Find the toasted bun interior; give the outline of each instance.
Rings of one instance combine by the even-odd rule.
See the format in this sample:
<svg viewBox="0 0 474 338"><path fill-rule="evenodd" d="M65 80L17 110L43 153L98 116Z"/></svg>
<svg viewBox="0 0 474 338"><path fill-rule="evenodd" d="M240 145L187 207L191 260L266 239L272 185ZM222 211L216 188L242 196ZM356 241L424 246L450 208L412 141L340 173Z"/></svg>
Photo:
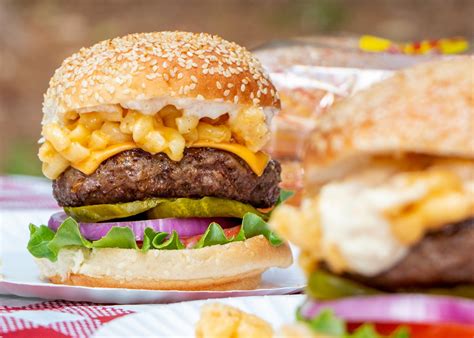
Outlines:
<svg viewBox="0 0 474 338"><path fill-rule="evenodd" d="M86 286L144 289L183 290L214 290L237 289L252 289L259 285L261 273L271 267L288 267L292 262L291 250L287 244L276 247L271 246L267 239L262 236L257 236L245 241L207 247L200 249L168 250L151 250L145 253L129 249L110 248L89 250L85 249L64 249L60 251L57 262L52 262L46 259L37 260L42 276L57 284L81 285Z"/></svg>

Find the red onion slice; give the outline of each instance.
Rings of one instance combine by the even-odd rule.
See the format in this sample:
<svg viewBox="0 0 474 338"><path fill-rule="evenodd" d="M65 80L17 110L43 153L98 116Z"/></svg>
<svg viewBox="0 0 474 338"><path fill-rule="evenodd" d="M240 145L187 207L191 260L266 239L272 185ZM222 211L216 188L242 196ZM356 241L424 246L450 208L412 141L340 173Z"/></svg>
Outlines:
<svg viewBox="0 0 474 338"><path fill-rule="evenodd" d="M474 301L455 297L440 296L416 294L396 294L394 295L389 295L358 297L353 297L330 301L324 301L308 300L301 308L301 315L306 318L310 319L317 315L322 309L329 308L333 310L337 316L351 322L368 322L389 323L393 322L400 323L404 322L411 323L447 323L474 324Z"/></svg>
<svg viewBox="0 0 474 338"><path fill-rule="evenodd" d="M181 238L196 236L204 233L212 222L216 222L224 228L228 228L233 227L239 224L238 220L230 218L167 218L163 219L157 219L134 221L108 222L100 223L79 223L80 233L88 240L98 240L106 235L112 227L128 227L134 232L136 241L142 241L144 230L150 228L157 232L163 232L172 233L173 230L176 231ZM63 212L59 212L52 215L48 223L48 227L54 231L56 231L62 223L68 216Z"/></svg>

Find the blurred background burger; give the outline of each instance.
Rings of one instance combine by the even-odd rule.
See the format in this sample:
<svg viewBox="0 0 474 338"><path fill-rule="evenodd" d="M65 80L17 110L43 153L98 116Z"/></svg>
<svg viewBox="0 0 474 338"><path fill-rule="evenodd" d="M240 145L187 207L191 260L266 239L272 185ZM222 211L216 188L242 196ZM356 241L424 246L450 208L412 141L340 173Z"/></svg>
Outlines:
<svg viewBox="0 0 474 338"><path fill-rule="evenodd" d="M309 139L310 145L305 157L305 179L307 195L299 208L283 206L275 211L272 223L279 233L302 248L301 263L309 277L308 293L312 298L323 299L386 292L424 292L473 297L474 277L474 262L471 257L474 250L474 111L473 90L474 65L472 57L460 57L454 59L423 64L397 73L391 77L337 104L321 118L319 125Z"/></svg>

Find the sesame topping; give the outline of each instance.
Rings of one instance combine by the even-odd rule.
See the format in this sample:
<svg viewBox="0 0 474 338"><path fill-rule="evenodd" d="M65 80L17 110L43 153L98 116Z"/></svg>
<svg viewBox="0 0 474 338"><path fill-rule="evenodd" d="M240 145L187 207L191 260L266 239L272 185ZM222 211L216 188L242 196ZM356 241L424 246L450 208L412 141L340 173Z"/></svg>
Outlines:
<svg viewBox="0 0 474 338"><path fill-rule="evenodd" d="M157 32L149 33L133 34L100 42L89 48L83 48L77 53L66 59L50 81L50 87L45 95L44 112L54 114L97 104L101 104L113 101L117 98L126 99L150 98L162 94L185 96L192 95L201 99L222 100L235 103L274 106L279 106L278 95L259 62L245 48L216 36L202 33L198 34L183 32ZM212 90L208 83L216 83ZM241 90L233 90L234 87Z"/></svg>

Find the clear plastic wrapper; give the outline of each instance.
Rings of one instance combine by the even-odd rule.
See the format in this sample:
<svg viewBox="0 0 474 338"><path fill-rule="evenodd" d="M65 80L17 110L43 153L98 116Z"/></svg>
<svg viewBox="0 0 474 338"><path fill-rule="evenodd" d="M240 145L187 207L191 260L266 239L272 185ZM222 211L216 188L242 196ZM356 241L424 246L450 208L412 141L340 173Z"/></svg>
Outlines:
<svg viewBox="0 0 474 338"><path fill-rule="evenodd" d="M254 52L268 71L273 82L279 91L283 109L274 119L272 125L273 132L272 139L267 148L272 157L280 161L283 168L282 187L298 192L291 202L298 204L303 188L302 180L303 172L301 161L305 151L306 140L311 131L317 127L319 118L333 105L340 100L389 76L396 70L441 57L435 54L419 55L410 55L390 53L376 53L364 52L358 48L359 38L351 37L319 37L315 38L304 38L275 42L257 48Z"/></svg>

